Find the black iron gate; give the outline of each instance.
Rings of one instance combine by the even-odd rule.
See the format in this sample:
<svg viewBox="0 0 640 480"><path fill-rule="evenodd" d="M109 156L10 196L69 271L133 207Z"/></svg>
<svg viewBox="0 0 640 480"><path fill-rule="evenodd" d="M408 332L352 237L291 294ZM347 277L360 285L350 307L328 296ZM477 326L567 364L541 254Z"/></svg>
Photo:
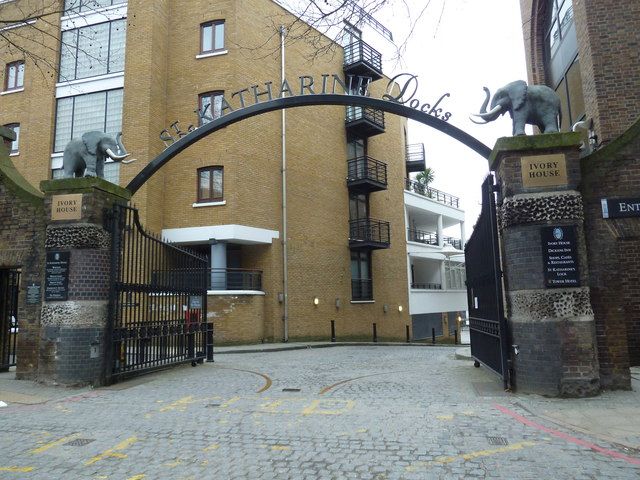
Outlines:
<svg viewBox="0 0 640 480"><path fill-rule="evenodd" d="M213 325L207 322L207 259L185 249L165 242L144 230L139 221L138 211L132 207L116 205L109 216L112 239L112 273L109 309L109 317L106 383L112 383L124 377L142 373L180 363L213 360Z"/></svg>
<svg viewBox="0 0 640 480"><path fill-rule="evenodd" d="M478 366L480 362L503 377L505 388L510 388L510 375L508 363L509 356L507 323L504 312L501 263L497 229L496 207L494 195L494 177L490 173L482 184L482 209L472 235L465 247L466 275L470 328L471 352Z"/></svg>
<svg viewBox="0 0 640 480"><path fill-rule="evenodd" d="M2 269L0 272L0 371L6 371L8 368L16 365L17 353L18 321L18 300L20 277L21 273L19 269Z"/></svg>

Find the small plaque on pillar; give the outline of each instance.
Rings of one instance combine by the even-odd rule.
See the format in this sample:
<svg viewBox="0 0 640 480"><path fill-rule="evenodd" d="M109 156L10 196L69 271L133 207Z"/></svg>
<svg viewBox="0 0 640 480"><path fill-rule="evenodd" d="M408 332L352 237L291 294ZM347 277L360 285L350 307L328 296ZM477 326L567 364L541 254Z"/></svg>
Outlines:
<svg viewBox="0 0 640 480"><path fill-rule="evenodd" d="M568 182L567 179L566 158L564 154L553 154L549 155L531 156L521 158L521 169L523 188L554 186L566 186Z"/></svg>
<svg viewBox="0 0 640 480"><path fill-rule="evenodd" d="M56 195L52 196L51 217L52 220L80 220L82 217L82 194L69 194L65 195Z"/></svg>
<svg viewBox="0 0 640 480"><path fill-rule="evenodd" d="M543 253L545 286L550 287L563 287L568 288L580 286L580 281L578 263L576 232L575 227L571 226L556 226L554 227L543 227L541 230L541 237Z"/></svg>
<svg viewBox="0 0 640 480"><path fill-rule="evenodd" d="M69 272L70 258L71 252L47 252L46 256L45 275L45 301L66 301L68 298Z"/></svg>

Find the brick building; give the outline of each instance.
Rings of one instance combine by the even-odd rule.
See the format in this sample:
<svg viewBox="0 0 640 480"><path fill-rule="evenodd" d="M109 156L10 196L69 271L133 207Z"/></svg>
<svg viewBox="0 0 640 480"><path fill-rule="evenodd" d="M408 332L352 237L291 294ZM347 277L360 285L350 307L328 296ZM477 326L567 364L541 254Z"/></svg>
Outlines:
<svg viewBox="0 0 640 480"><path fill-rule="evenodd" d="M172 241L207 254L211 262L209 313L215 324L217 343L329 338L333 322L338 339L371 339L373 323L380 339L400 340L417 328L426 331L432 324L446 336L465 311L464 280L459 260L438 253L450 242L458 251L464 247L460 238L445 238L446 227L457 227L464 238L464 215L455 197L408 182L409 172L424 169L424 157L409 156L406 120L353 107L340 107L323 106L264 114L231 126L190 147L153 176L133 197L145 227ZM271 0L233 0L177 2L166 0L65 0L62 12L52 13L43 27L51 30L44 45L35 47L35 53L49 59L57 71L35 66L33 59L16 53L3 59L0 122L19 134L10 152L17 170L36 188L42 180L60 177L64 145L88 131L123 132L123 143L137 161L129 164L107 163L106 179L125 187L166 145L170 138L221 115L224 98L239 101L242 89L271 82L278 84L283 77L299 83L298 76L346 75L363 72L378 79L369 86L374 95L381 96L387 85L376 50L365 49L370 57L360 58L361 32L352 28L343 47L322 37L336 52L311 61L315 49L303 42L285 43L286 59L282 73L279 25L291 24L293 16ZM283 205L283 183L286 187L286 214ZM373 169L384 177L369 178Z"/></svg>
<svg viewBox="0 0 640 480"><path fill-rule="evenodd" d="M585 121L576 129L585 131L585 139L581 153L582 180L579 189L584 201L586 242L589 259L589 284L596 325L597 344L601 386L608 388L630 388L629 366L640 365L640 256L640 220L631 208L617 218L602 205L637 203L640 196L640 119L640 3L635 0L606 1L596 0L521 0L521 7L529 83L546 84L556 90L561 97L563 114L562 131L569 131L576 122Z"/></svg>

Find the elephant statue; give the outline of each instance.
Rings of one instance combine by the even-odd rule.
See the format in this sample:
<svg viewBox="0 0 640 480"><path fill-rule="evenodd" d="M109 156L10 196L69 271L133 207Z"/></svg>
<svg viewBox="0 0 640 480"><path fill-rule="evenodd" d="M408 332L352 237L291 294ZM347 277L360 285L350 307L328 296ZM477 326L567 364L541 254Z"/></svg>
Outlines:
<svg viewBox="0 0 640 480"><path fill-rule="evenodd" d="M537 85L527 86L526 82L520 80L512 82L497 90L491 101L490 110L486 110L491 95L488 88L483 87L486 94L486 98L482 106L479 114L472 115L483 120L478 121L471 117L470 118L474 123L483 124L494 120L508 111L513 121L513 128L512 135L525 135L525 123L537 126L542 133L559 132L559 127L562 122L559 96L555 91L545 85Z"/></svg>
<svg viewBox="0 0 640 480"><path fill-rule="evenodd" d="M121 142L122 132L118 133L115 140L111 136L99 131L90 131L83 134L81 138L73 139L66 145L63 156L63 169L65 178L81 177L96 177L104 178L104 164L107 157L115 161L121 161L124 163L130 163L135 160L124 161L125 158L129 156Z"/></svg>

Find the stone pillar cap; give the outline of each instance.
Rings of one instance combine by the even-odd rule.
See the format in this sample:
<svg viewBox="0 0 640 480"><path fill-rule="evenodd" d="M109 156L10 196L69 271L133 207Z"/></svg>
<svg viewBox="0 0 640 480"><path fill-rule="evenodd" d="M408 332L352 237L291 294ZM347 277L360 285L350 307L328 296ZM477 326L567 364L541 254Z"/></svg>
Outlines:
<svg viewBox="0 0 640 480"><path fill-rule="evenodd" d="M567 132L563 133L552 133L533 135L525 135L510 137L501 137L497 141L488 160L490 171L496 171L501 160L505 154L513 152L526 152L530 154L551 150L579 148L582 143L582 133L578 132Z"/></svg>

